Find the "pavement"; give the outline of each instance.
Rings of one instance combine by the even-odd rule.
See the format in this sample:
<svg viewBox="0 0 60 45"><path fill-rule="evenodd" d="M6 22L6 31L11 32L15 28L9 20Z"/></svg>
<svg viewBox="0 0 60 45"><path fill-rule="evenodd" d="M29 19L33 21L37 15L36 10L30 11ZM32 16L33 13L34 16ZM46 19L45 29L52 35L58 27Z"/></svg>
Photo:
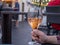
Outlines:
<svg viewBox="0 0 60 45"><path fill-rule="evenodd" d="M28 23L29 22L20 22L19 27L14 29L13 27L12 32L12 43L15 45L33 45L28 43L32 41L31 34L32 29L31 28ZM41 45L39 44L33 44L36 45Z"/></svg>

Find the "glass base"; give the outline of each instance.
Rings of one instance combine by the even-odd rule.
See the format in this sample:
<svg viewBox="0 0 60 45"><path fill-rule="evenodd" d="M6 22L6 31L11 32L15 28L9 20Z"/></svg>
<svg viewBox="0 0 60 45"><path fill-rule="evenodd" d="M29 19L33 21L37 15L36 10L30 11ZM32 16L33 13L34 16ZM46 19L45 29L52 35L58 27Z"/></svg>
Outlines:
<svg viewBox="0 0 60 45"><path fill-rule="evenodd" d="M36 42L36 41L35 41L28 42L29 45L40 44Z"/></svg>

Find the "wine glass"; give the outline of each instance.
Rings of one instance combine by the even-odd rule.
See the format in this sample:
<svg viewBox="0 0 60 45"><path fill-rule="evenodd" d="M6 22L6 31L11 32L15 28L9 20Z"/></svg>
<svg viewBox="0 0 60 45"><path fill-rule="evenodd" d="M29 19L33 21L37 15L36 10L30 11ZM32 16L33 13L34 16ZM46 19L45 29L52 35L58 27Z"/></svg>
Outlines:
<svg viewBox="0 0 60 45"><path fill-rule="evenodd" d="M37 15L37 13L35 12L32 14L31 15L32 12L28 14L28 22L32 29L33 32L33 29L38 29L39 27L39 25L41 25L43 17L42 15ZM32 40L32 41L28 43L32 45L35 44L35 43L38 44L37 42Z"/></svg>

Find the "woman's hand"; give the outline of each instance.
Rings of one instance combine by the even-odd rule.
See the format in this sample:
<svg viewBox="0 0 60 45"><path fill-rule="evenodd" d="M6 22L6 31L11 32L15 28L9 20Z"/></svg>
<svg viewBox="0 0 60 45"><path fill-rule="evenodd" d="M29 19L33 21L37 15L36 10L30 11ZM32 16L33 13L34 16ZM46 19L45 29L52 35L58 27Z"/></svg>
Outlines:
<svg viewBox="0 0 60 45"><path fill-rule="evenodd" d="M47 39L47 35L41 31L40 31L36 29L32 31L32 39L38 41L36 42L45 43L46 39Z"/></svg>

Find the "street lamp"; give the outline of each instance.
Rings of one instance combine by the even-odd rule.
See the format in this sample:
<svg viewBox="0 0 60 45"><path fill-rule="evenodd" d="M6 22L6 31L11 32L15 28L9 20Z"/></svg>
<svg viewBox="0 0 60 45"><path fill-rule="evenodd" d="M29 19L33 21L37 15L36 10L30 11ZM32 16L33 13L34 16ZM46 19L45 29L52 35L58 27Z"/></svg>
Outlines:
<svg viewBox="0 0 60 45"><path fill-rule="evenodd" d="M39 8L41 5L41 0L39 0Z"/></svg>

